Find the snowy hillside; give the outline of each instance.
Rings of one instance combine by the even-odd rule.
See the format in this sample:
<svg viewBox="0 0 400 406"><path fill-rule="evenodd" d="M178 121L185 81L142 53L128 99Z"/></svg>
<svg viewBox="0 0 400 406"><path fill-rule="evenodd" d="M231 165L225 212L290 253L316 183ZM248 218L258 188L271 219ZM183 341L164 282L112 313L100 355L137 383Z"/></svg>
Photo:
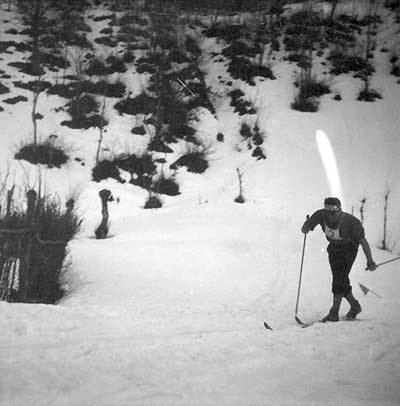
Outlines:
<svg viewBox="0 0 400 406"><path fill-rule="evenodd" d="M322 207L323 199L332 194L314 137L319 128L327 134L335 154L341 182L344 210L359 216L361 200L366 198L364 225L377 264L395 258L400 253L400 160L399 115L400 85L391 71L390 57L399 53L400 35L394 12L380 7L383 22L378 29L371 86L384 97L371 103L356 100L363 83L351 73L331 75L327 66L327 51L315 57L313 74L328 82L332 93L321 96L318 113L306 113L292 110L298 66L285 60L285 49L276 50L271 65L276 80L256 77L254 86L232 77L226 56L221 55L227 43L202 31L211 25L212 17L201 15L201 25L191 23L186 27L202 49L198 60L215 114L202 105L191 124L206 153L209 166L203 174L189 172L185 167L169 168L189 147L183 138L169 145L173 153L154 153L154 157L168 160L157 168L175 177L181 192L176 196L161 195L163 207L152 210L143 209L149 191L131 183L108 179L97 182L92 181L99 136L98 128L72 129L59 123L70 119L63 97L45 92L39 95L37 109L44 117L38 121L39 136L43 141L51 134L68 150L69 161L58 169L14 159L15 152L32 137L32 92L14 85L18 81L28 82L33 79L8 63L25 60L29 54L3 43L9 41L24 42L28 37L22 33L16 9L4 1L0 3L0 39L6 50L0 54L0 83L11 91L0 96L0 142L1 174L8 172L22 194L26 185L34 185L41 175L48 190L66 200L73 194L79 195L78 211L83 220L81 233L68 245L70 267L65 280L66 295L58 305L8 303L0 301L0 405L188 406L193 405L398 405L400 401L400 326L399 311L400 261L389 263L372 272L365 272L366 259L361 249L351 272L352 289L364 308L357 322L317 323L303 330L294 320L303 238L300 229L306 215ZM331 278L324 235L318 230L307 236L299 312L303 321L312 322L325 316L331 305ZM105 115L108 122L101 150L102 159L113 159L122 153L143 153L151 138L152 125L147 125L145 135L133 134L130 130L143 124L143 115L119 114L114 107L120 98L106 97ZM111 13L121 19L123 11L112 12L105 2L85 12L84 17L91 30L87 35L95 55L119 55L121 44L111 48L94 41L107 26ZM113 73L111 80L125 83L129 96L137 96L151 82L149 73L138 74L138 61L145 51L135 50L135 63L127 63L127 72ZM116 199L110 203L110 239L96 240L93 233L101 220L101 203L97 193L107 187ZM266 159L256 159L240 132L243 123L260 128ZM240 89L257 113L241 115L234 111L229 91ZM363 17L368 1L340 1L336 13ZM383 235L384 194L390 189L388 212L388 251L379 250ZM238 170L242 174L244 205L233 202L239 192ZM48 70L42 78L52 83L61 81L61 74ZM255 20L255 15L243 14L231 17L235 23ZM10 105L3 100L24 95L28 101ZM121 177L129 181L129 172L120 170ZM328 2L316 5L328 13ZM371 290L364 296L359 282ZM80 49L70 47L71 59ZM272 327L272 332L263 328L264 320ZM75 75L73 65L64 74ZM347 312L347 304L343 303L341 313ZM223 133L223 142L216 140Z"/></svg>

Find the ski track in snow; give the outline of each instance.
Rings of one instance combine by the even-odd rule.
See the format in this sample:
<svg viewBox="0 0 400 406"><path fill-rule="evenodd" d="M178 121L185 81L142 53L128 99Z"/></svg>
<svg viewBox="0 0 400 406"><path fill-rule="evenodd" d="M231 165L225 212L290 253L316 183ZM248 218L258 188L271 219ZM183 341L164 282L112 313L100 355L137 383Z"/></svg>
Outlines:
<svg viewBox="0 0 400 406"><path fill-rule="evenodd" d="M58 306L10 304L0 302L0 309L6 320L0 342L0 356L7 373L1 380L14 405L72 404L131 405L199 405L216 404L221 405L238 404L288 404L295 398L303 401L338 402L344 398L351 404L372 404L383 401L394 405L398 391L396 370L400 359L399 334L394 323L396 308L382 306L372 313L368 301L364 305L366 317L360 321L315 325L306 329L298 327L292 317L292 309L284 308L297 287L296 271L289 273L287 263L297 263L298 253L289 251L295 244L291 237L280 236L281 252L289 252L286 258L265 248L268 238L276 238L279 222L261 218L248 243L248 251L237 251L238 240L232 246L232 229L228 218L231 214L208 208L199 212L196 220L188 213L170 212L165 223L158 221L161 238L158 243L142 234L140 219L135 219L137 232L101 241L90 239L77 240L70 245L76 272L87 277L78 291L74 291ZM252 283L259 283L261 274L265 276L265 286L258 287L259 295L253 300L256 284L243 291L240 285L250 283L242 272L251 277L260 272ZM249 211L244 207L236 224L241 231L246 230ZM139 273L134 255L118 260L132 243L141 265ZM169 236L167 226L178 214L181 226ZM205 217L213 221L215 234L206 238L207 231L203 226ZM177 276L173 266L178 257L187 267L178 267L186 274ZM197 239L181 242L189 224ZM274 331L266 331L261 322L270 314ZM260 255L261 245L267 253L264 260L251 260L253 253ZM252 264L251 272L236 267L245 263ZM274 267L257 267L274 258ZM176 249L177 257L167 256L164 251ZM196 293L194 288L201 289L200 280L206 285L204 292ZM19 321L12 316L15 307L21 316ZM93 250L93 245L102 245L105 249ZM387 312L385 318L378 315L383 309ZM257 240L260 232L267 240ZM107 272L100 272L107 262ZM236 249L236 256L227 258ZM152 255L155 249L159 255Z"/></svg>

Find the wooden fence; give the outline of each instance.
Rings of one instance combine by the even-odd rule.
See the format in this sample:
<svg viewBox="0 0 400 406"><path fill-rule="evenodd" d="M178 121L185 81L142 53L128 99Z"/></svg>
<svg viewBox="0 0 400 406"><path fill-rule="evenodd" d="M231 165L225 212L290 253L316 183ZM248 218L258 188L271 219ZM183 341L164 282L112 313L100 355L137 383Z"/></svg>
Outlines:
<svg viewBox="0 0 400 406"><path fill-rule="evenodd" d="M66 241L46 241L41 239L37 231L35 220L35 216L37 200L37 193L33 190L27 191L27 208L25 216L27 227L13 228L0 228L0 300L12 302L34 302L39 300L35 295L37 288L38 280L40 280L38 258L43 257L43 249L47 254L58 247L65 250L66 245ZM7 211L5 215L5 219L10 218L10 195L8 195L7 206ZM62 267L62 263L57 265Z"/></svg>

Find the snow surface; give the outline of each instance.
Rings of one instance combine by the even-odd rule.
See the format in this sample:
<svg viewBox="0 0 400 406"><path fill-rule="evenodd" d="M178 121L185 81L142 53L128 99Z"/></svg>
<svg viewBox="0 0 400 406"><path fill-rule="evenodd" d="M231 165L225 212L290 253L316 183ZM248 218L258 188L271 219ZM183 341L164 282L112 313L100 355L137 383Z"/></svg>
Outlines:
<svg viewBox="0 0 400 406"><path fill-rule="evenodd" d="M64 169L39 169L50 189L65 198L79 190L79 210L84 219L82 233L69 244L70 269L65 280L69 293L58 305L0 303L0 405L25 406L204 405L400 405L400 276L399 261L384 265L375 272L365 272L365 258L361 249L351 274L354 290L363 307L360 321L320 324L302 330L294 319L303 236L300 229L306 214L320 208L324 197L330 193L314 136L319 128L327 133L336 155L347 210L358 216L361 198L368 197L365 209L365 229L377 264L396 256L377 248L382 239L384 190L390 187L388 239L394 253L399 252L400 220L399 158L400 86L390 72L389 55L376 50L377 70L371 86L383 93L384 99L371 104L354 101L361 82L349 75L331 78L331 87L344 98L338 103L329 95L323 97L319 113L302 114L289 109L294 96L295 66L276 60L273 67L277 80L257 81L255 88L234 80L234 88L241 88L257 106L259 127L266 135L267 161L255 161L237 132L243 119L233 113L227 91L231 89L218 80L218 75L230 80L223 62L215 62L211 52L222 49L215 39L204 39L202 68L207 71L207 82L215 94L216 118L205 112L197 126L209 150L210 168L202 176L180 170L177 175L182 194L177 197L164 197L162 210L142 210L147 193L140 188L111 181L96 184L89 181L97 144L97 131L69 130L57 124L67 116L52 110L66 103L55 96L40 95L38 110L46 117L38 123L42 135L55 133L70 146L72 153L85 159L85 166L71 159ZM299 315L304 321L315 321L325 315L331 305L330 274L324 237L319 230L307 236ZM37 167L11 159L18 145L31 136L30 102L10 106L2 104L0 140L2 163L21 184L34 184L38 177ZM133 141L129 131L135 124L132 117L118 117L109 105L110 123L105 144L114 152L123 147L142 148L140 137ZM95 241L93 229L100 223L99 189L109 187L117 201L110 204L111 238ZM245 205L232 202L238 193L237 167L243 172ZM3 31L15 25L16 18L2 6ZM381 33L382 43L394 49L387 32L399 26L391 24ZM135 75L123 73L120 77L136 89ZM19 53L1 56L0 70ZM226 142L217 144L214 136L222 130ZM364 297L357 283L365 284L371 291ZM264 330L263 321L268 322L274 331ZM13 89L14 94L31 94L21 89ZM15 38L2 33L3 40ZM105 11L100 9L91 14L100 15ZM13 79L22 76L12 70ZM316 70L322 75L323 65Z"/></svg>

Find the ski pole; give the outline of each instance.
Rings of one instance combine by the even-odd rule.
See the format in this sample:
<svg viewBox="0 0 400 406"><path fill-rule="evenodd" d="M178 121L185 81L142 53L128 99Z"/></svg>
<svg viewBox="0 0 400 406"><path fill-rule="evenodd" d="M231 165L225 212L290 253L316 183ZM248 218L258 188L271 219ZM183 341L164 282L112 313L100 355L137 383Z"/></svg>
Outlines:
<svg viewBox="0 0 400 406"><path fill-rule="evenodd" d="M297 313L298 315L298 309L300 294L302 278L303 266L304 262L306 239L307 234L305 232L304 236L302 252L300 270L298 286L297 299L296 303L295 316L295 320L300 324L305 324L298 318ZM306 220L308 220L310 215L306 215Z"/></svg>
<svg viewBox="0 0 400 406"><path fill-rule="evenodd" d="M397 257L393 259L377 264L376 265L377 269L380 266L384 265L391 262L396 261L400 259L400 255L399 257ZM368 268L365 268L365 270L368 270Z"/></svg>

